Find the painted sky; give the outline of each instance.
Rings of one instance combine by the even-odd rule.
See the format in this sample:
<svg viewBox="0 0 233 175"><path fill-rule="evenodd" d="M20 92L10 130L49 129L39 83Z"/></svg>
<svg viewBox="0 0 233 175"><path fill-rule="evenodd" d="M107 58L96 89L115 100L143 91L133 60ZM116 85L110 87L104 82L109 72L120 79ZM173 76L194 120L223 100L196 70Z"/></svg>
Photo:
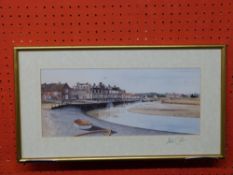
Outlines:
<svg viewBox="0 0 233 175"><path fill-rule="evenodd" d="M78 82L83 83L87 82L92 84L102 82L107 85L109 84L118 86L128 92L137 93L149 92L168 93L200 93L200 69L196 68L190 68L172 69L166 68L168 69L41 69L41 83L55 83L59 82L64 83L68 83L71 87Z"/></svg>

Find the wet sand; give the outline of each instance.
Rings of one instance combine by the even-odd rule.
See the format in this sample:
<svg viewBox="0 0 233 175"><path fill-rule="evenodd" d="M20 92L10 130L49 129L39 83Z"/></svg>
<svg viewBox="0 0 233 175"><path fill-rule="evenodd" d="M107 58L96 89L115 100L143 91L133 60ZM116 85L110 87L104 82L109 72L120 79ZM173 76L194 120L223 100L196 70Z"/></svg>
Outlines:
<svg viewBox="0 0 233 175"><path fill-rule="evenodd" d="M121 108L121 106L113 107L109 109L105 110L100 110L98 109L89 111L85 113L76 107L69 107L54 109L52 111L51 107L55 105L51 103L42 104L42 133L43 137L74 137L78 135L93 136L102 136L107 134L93 132L93 134L88 134L92 132L87 130L83 130L77 127L74 123L75 120L80 119L88 120L89 122L93 124L93 128L104 129L109 130L110 128L112 132L111 136L150 135L157 135L178 134L175 132L162 131L151 129L145 129L133 126L129 126L112 122L104 119L110 116L118 118L120 117L118 115L122 114L122 110L128 111L132 115L132 119L137 115L141 114L153 116L159 116L168 118L170 121L169 117L183 117L189 119L196 118L200 118L200 106L198 100L194 101L186 101L178 99L179 100L173 101L170 100L166 101L144 102L136 103L126 106L128 107Z"/></svg>
<svg viewBox="0 0 233 175"><path fill-rule="evenodd" d="M161 99L161 103L177 104L192 105L200 105L200 98L172 98L174 99L170 98L163 98L165 99Z"/></svg>
<svg viewBox="0 0 233 175"><path fill-rule="evenodd" d="M192 117L199 118L200 116L200 105L182 104L178 104L162 103L158 101L154 102L147 102L141 103L137 105L132 105L134 106L127 108L128 112L135 113L143 114L148 115L152 115L156 116L157 115L167 117L165 116L182 117ZM92 116L97 118L110 115L108 110L101 110L95 109L97 110L92 110L87 112L88 115ZM118 112L117 109L111 111L111 115L117 117Z"/></svg>
<svg viewBox="0 0 233 175"><path fill-rule="evenodd" d="M113 131L111 135L112 136L117 136L150 135L168 135L175 134L177 133L170 132L145 129L134 127L125 126L101 120L83 113L82 111L77 108L73 107L68 107L60 109L56 109L52 110L49 108L50 106L46 104L47 105L42 105L42 136L45 137L76 137L77 135L90 136L104 136L107 134L100 133L88 134L90 131L79 129L76 125L75 127L74 121L77 119L84 119L89 121L94 125L92 126L106 129L110 129Z"/></svg>
<svg viewBox="0 0 233 175"><path fill-rule="evenodd" d="M178 104L155 102L149 102L151 103L146 103L141 105L135 106L127 110L130 112L145 114L150 115L170 116L185 117L194 117L199 118L200 116L200 105L186 104Z"/></svg>

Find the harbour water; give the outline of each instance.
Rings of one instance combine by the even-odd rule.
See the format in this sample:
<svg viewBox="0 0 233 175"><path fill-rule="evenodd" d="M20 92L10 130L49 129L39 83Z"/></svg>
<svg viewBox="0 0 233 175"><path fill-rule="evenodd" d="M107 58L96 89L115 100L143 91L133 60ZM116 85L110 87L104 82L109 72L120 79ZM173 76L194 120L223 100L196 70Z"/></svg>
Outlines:
<svg viewBox="0 0 233 175"><path fill-rule="evenodd" d="M60 136L75 136L84 134L90 131L82 130L73 122L77 119L84 119L89 121L96 127L101 129L105 128L112 129L112 136L119 135L145 135L168 134L199 134L200 130L200 118L186 117L167 116L151 115L129 112L128 108L129 109L134 106L140 104L131 104L115 106L109 104L107 108L103 109L96 109L94 112L95 116L82 112L80 109L73 107L67 107L59 109L51 110L46 110L42 109L42 128L43 136L53 137Z"/></svg>
<svg viewBox="0 0 233 175"><path fill-rule="evenodd" d="M96 117L97 117L102 120L122 125L147 129L154 130L170 132L189 134L199 134L200 130L200 119L199 117L197 118L185 116L181 117L174 116L154 115L150 115L138 113L130 112L129 111L130 108L137 106L147 105L149 103L140 103L142 104L135 103L137 104L132 104L122 105L114 107L110 104L108 109L99 109L95 110Z"/></svg>

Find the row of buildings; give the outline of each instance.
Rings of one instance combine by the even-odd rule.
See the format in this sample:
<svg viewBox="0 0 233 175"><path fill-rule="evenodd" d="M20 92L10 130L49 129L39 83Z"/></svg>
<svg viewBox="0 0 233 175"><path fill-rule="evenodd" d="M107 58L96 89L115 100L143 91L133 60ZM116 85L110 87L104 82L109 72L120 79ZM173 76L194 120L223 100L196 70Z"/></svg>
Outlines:
<svg viewBox="0 0 233 175"><path fill-rule="evenodd" d="M106 85L101 82L99 84L95 84L95 82L92 86L90 83L77 83L75 86L71 87L66 83L43 83L41 86L41 97L43 102L56 101L80 101L84 100L105 101L130 101L135 100L135 101L140 99L140 96L130 93L127 92L116 86L114 86Z"/></svg>

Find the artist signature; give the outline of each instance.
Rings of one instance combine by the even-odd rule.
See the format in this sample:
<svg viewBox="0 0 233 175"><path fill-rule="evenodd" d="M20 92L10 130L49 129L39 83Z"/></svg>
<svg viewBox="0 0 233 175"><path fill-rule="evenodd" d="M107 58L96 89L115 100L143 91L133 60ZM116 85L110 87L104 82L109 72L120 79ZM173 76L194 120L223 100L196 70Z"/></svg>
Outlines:
<svg viewBox="0 0 233 175"><path fill-rule="evenodd" d="M179 144L185 141L186 140L182 137L177 137L173 138L169 137L166 142L166 144Z"/></svg>

